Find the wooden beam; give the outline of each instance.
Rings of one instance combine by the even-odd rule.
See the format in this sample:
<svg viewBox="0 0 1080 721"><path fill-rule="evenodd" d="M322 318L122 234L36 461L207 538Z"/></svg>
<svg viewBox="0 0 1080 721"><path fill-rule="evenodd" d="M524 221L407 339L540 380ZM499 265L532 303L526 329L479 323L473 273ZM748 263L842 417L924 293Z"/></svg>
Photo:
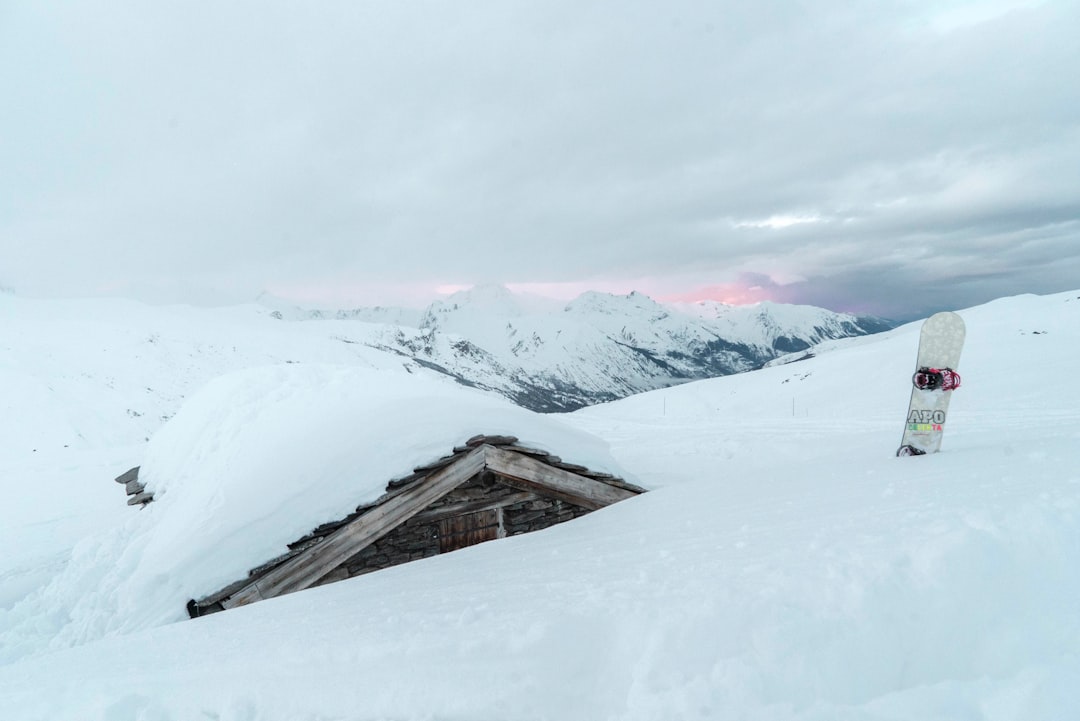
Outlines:
<svg viewBox="0 0 1080 721"><path fill-rule="evenodd" d="M424 511L415 515L412 520L428 522L439 520L446 517L495 509L535 499L536 495L530 492L520 492L494 499L482 499L449 505Z"/></svg>
<svg viewBox="0 0 1080 721"><path fill-rule="evenodd" d="M193 598L189 603L189 614L191 609L190 603L201 613L196 615L203 615L201 612L244 587L247 583L249 579L245 578L234 582L212 594L204 597L196 601Z"/></svg>
<svg viewBox="0 0 1080 721"><path fill-rule="evenodd" d="M138 466L132 468L114 479L116 482L122 484L126 484L130 481L135 480L138 478L140 467Z"/></svg>
<svg viewBox="0 0 1080 721"><path fill-rule="evenodd" d="M639 494L581 476L573 472L550 466L529 456L486 445L486 467L503 477L508 485L545 495L557 497L579 506L595 510Z"/></svg>
<svg viewBox="0 0 1080 721"><path fill-rule="evenodd" d="M424 481L408 486L403 492L339 529L321 542L267 572L222 602L223 608L230 608L304 589L311 586L341 563L392 531L398 525L459 485L466 482L484 469L486 446L482 446L464 455L458 461L434 472Z"/></svg>

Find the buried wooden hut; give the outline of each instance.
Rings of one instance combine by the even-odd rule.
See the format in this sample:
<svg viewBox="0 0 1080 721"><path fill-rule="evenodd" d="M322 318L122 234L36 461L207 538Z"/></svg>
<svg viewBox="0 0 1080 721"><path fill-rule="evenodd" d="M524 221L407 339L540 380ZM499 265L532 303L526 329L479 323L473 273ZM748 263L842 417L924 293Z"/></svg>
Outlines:
<svg viewBox="0 0 1080 721"><path fill-rule="evenodd" d="M390 481L380 499L361 506L344 518L323 524L288 545L288 552L248 572L248 576L204 597L187 602L187 611L193 618L447 552L491 540L544 529L645 492L642 488L611 475L562 461L559 457L522 444L513 436L475 436L439 460L414 469L408 476Z"/></svg>

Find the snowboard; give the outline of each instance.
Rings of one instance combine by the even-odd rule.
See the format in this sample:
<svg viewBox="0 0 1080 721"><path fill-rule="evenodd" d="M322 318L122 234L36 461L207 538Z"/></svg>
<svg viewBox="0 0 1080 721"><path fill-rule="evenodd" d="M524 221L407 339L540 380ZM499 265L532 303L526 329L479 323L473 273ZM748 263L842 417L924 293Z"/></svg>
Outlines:
<svg viewBox="0 0 1080 721"><path fill-rule="evenodd" d="M897 452L897 456L920 455L939 452L947 418L949 404L953 390L921 390L913 384L901 446ZM966 333L965 324L960 316L952 312L942 312L933 315L924 322L921 331L915 371L925 368L946 369L957 369Z"/></svg>

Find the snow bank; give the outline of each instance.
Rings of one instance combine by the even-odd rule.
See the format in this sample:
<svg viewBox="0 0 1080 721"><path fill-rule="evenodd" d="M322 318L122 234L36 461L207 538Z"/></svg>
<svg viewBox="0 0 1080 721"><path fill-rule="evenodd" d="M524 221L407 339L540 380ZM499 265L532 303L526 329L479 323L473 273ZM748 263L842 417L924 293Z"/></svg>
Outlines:
<svg viewBox="0 0 1080 721"><path fill-rule="evenodd" d="M599 439L568 427L555 418L521 409L498 397L460 386L448 380L404 372L329 365L284 365L240 371L214 380L188 401L150 442L139 476L156 499L120 528L78 544L67 570L24 607L43 602L57 614L69 613L70 622L46 627L53 647L184 618L184 602L214 591L284 551L287 544L322 523L344 517L358 505L379 498L389 480L409 474L414 466L439 458L478 433L516 435L524 442L590 467L624 476ZM24 637L19 654L29 651L37 641Z"/></svg>
<svg viewBox="0 0 1080 721"><path fill-rule="evenodd" d="M444 379L342 366L279 366L234 373L213 382L189 402L151 441L141 475L157 500L146 509L153 534L145 540L144 562L172 567L193 595L209 592L283 551L286 545L321 523L345 516L358 505L378 499L389 480L409 474L415 466L450 453L453 447L480 433L517 435L522 441L599 470L621 473L600 439L569 428L555 418L523 410L494 395L468 389Z"/></svg>
<svg viewBox="0 0 1080 721"><path fill-rule="evenodd" d="M193 621L100 642L0 669L0 689L21 719L225 719L255 721L498 719L505 721L642 721L744 719L761 721L904 720L1054 721L1066 719L1080 701L1076 596L1080 593L1080 488L1063 481L1051 470L1021 478L1025 460L1016 456L993 471L970 469L976 480L956 472L970 462L925 465L918 479L893 458L860 472L850 463L772 478L741 478L668 487L545 532L507 539ZM1078 458L1061 438L1049 447L1055 458ZM32 678L35 688L19 687L20 678Z"/></svg>

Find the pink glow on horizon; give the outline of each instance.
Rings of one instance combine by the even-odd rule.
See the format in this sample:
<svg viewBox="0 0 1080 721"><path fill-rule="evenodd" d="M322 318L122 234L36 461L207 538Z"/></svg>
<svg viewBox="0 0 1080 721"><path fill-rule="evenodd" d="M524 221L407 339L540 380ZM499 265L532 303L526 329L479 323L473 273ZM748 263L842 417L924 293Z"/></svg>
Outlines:
<svg viewBox="0 0 1080 721"><path fill-rule="evenodd" d="M625 295L637 290L661 302L682 302L717 301L732 305L746 305L768 300L783 302L783 287L767 276L752 275L732 282L709 285L686 291L676 290L689 284L669 280L644 278L622 281L593 280L583 281L506 283L505 287L513 293L539 296L567 302L589 291ZM275 296L307 307L336 308L371 306L400 306L421 308L445 296L475 287L466 283L356 283L342 282L275 284L268 287L266 291Z"/></svg>
<svg viewBox="0 0 1080 721"><path fill-rule="evenodd" d="M472 289L475 286L471 284L441 284L434 287L434 292L438 295L451 295L458 292Z"/></svg>
<svg viewBox="0 0 1080 721"><path fill-rule="evenodd" d="M774 289L756 285L750 285L739 283L730 283L703 287L689 292L668 294L658 298L659 301L690 303L705 301L716 301L731 305L748 305L768 300L773 301L779 300L774 293Z"/></svg>

